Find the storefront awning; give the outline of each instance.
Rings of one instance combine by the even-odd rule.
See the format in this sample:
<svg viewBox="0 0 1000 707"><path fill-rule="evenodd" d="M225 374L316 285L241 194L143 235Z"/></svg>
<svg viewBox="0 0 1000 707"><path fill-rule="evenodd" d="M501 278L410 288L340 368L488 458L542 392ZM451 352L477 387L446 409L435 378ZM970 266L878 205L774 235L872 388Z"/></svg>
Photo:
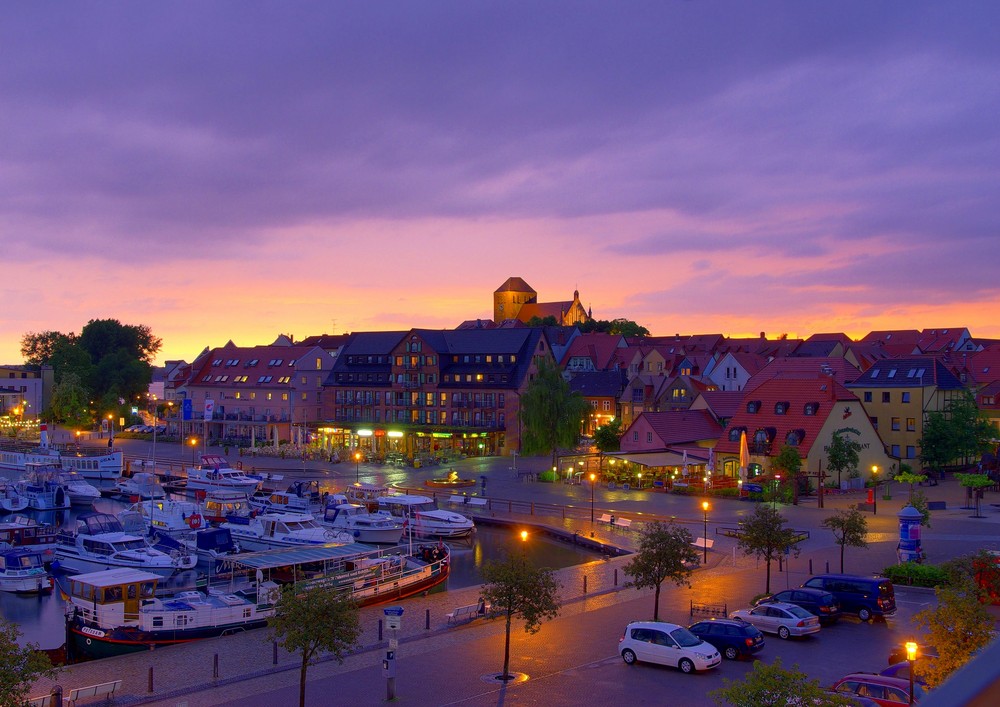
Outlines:
<svg viewBox="0 0 1000 707"><path fill-rule="evenodd" d="M622 459L645 467L681 467L684 463L683 451L673 451L672 450L657 452L613 453L605 455L609 459ZM707 463L707 450L704 456L692 454L689 449L687 461L689 466L699 466Z"/></svg>

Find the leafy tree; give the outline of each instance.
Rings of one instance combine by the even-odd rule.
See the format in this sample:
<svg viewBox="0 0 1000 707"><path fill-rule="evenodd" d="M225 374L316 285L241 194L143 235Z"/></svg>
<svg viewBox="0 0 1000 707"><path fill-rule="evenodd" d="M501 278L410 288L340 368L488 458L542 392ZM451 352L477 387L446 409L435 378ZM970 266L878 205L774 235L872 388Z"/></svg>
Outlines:
<svg viewBox="0 0 1000 707"><path fill-rule="evenodd" d="M546 358L539 363L537 375L528 385L521 399L520 417L523 423L522 448L525 454L552 453L552 467L556 466L556 450L560 447L572 447L578 439L583 421L589 410L586 400L579 394L571 391L568 382L564 380L557 366Z"/></svg>
<svg viewBox="0 0 1000 707"><path fill-rule="evenodd" d="M710 692L709 696L719 705L730 705L734 707L786 707L790 706L807 707L841 707L853 704L846 697L828 692L814 679L809 678L794 665L791 670L783 670L781 658L776 658L771 664L760 661L755 662L752 670L741 680L722 679L723 687Z"/></svg>
<svg viewBox="0 0 1000 707"><path fill-rule="evenodd" d="M785 527L786 519L776 510L764 504L759 504L752 515L741 522L738 545L746 555L755 555L758 560L763 559L766 563L766 580L765 593L770 593L771 563L787 548L794 549L796 558L799 553L795 531Z"/></svg>
<svg viewBox="0 0 1000 707"><path fill-rule="evenodd" d="M800 488L800 484L803 479L801 475L802 460L796 448L792 447L791 445L785 444L771 462L772 470L776 472L780 472L787 478L793 482L793 504L797 505Z"/></svg>
<svg viewBox="0 0 1000 707"><path fill-rule="evenodd" d="M75 340L75 334L66 335L55 331L44 331L42 332L29 332L22 337L20 350L26 365L37 369L43 365L51 365L58 349L67 345L72 345Z"/></svg>
<svg viewBox="0 0 1000 707"><path fill-rule="evenodd" d="M957 586L940 586L935 589L938 601L937 606L923 610L914 617L915 623L927 631L926 640L937 651L937 657L918 656L919 673L930 687L940 685L945 679L969 660L974 653L992 641L994 620L981 602L978 589L970 583Z"/></svg>
<svg viewBox="0 0 1000 707"><path fill-rule="evenodd" d="M675 585L691 586L688 580L693 570L689 565L698 562L699 556L697 551L692 545L692 536L688 530L671 521L647 523L640 534L638 549L624 568L624 573L631 578L626 586L655 589L653 621L659 620L659 602L662 583L669 578Z"/></svg>
<svg viewBox="0 0 1000 707"><path fill-rule="evenodd" d="M583 333L606 333L614 335L619 335L627 337L640 337L649 336L650 333L648 329L630 320L620 318L612 321L604 320L590 320L578 325L579 330Z"/></svg>
<svg viewBox="0 0 1000 707"><path fill-rule="evenodd" d="M559 326L559 323L555 316L550 315L543 318L536 315L530 318L525 324L530 327Z"/></svg>
<svg viewBox="0 0 1000 707"><path fill-rule="evenodd" d="M502 680L510 680L510 636L512 620L516 617L524 620L524 630L531 634L538 632L544 620L555 618L559 610L557 596L560 586L551 569L532 567L522 554L519 558L509 553L503 560L487 561L482 568L481 575L485 582L482 592L483 597L491 606L492 610L505 618L505 641Z"/></svg>
<svg viewBox="0 0 1000 707"><path fill-rule="evenodd" d="M72 428L83 429L89 428L93 423L93 417L89 411L88 394L76 373L68 373L62 376L62 380L53 386L49 410L46 418Z"/></svg>
<svg viewBox="0 0 1000 707"><path fill-rule="evenodd" d="M972 391L964 390L959 397L949 400L943 411L935 411L928 414L919 443L921 449L920 456L921 462L926 468L939 469L950 464L976 458L991 448L990 440L995 436L995 429L987 418L977 407Z"/></svg>
<svg viewBox="0 0 1000 707"><path fill-rule="evenodd" d="M622 423L620 418L614 418L607 424L597 427L594 434L594 442L599 451L603 453L620 450L620 440L622 432Z"/></svg>
<svg viewBox="0 0 1000 707"><path fill-rule="evenodd" d="M868 530L867 518L857 509L852 509L848 511L836 511L834 515L826 518L822 521L822 525L833 532L837 543L840 547L840 572L844 573L844 552L846 546L861 548L867 548L866 538Z"/></svg>
<svg viewBox="0 0 1000 707"><path fill-rule="evenodd" d="M967 474L955 474L961 485L970 490L975 502L975 517L982 517L981 510L981 501L985 488L995 485L995 481L991 479L985 474L971 473Z"/></svg>
<svg viewBox="0 0 1000 707"><path fill-rule="evenodd" d="M350 595L332 586L317 585L303 591L301 587L288 586L283 589L276 605L275 615L268 621L273 635L287 651L301 653L299 706L304 707L307 669L322 651L330 652L341 665L346 652L358 642L361 632L357 605Z"/></svg>
<svg viewBox="0 0 1000 707"><path fill-rule="evenodd" d="M38 645L32 644L22 647L18 643L21 634L16 624L0 617L0 704L14 706L27 704L31 687L39 677L52 675L54 670L47 656L39 651Z"/></svg>
<svg viewBox="0 0 1000 707"><path fill-rule="evenodd" d="M851 479L857 475L857 468L859 461L859 453L861 446L858 442L847 438L843 433L852 432L860 437L860 432L852 428L844 428L834 432L827 453L828 470L837 473L839 486L841 482L841 475L843 471L851 471Z"/></svg>

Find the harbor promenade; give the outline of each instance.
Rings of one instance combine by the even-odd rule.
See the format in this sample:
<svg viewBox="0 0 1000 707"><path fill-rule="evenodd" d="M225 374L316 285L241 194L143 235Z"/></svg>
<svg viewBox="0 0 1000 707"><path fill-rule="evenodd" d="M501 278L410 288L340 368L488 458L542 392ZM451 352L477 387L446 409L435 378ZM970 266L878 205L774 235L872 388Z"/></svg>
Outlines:
<svg viewBox="0 0 1000 707"><path fill-rule="evenodd" d="M523 471L548 468L547 459L518 459L518 475L508 459L467 459L445 468L407 469L256 458L257 467L277 470L287 478L316 478L336 491L356 479L427 489L423 482L452 470L478 484L463 491L482 493L481 477L486 476L487 507L456 506L457 510L517 524L529 530L529 539L547 529L559 530L571 539L573 534L627 550L634 549L639 524L649 520L672 518L685 525L696 538L702 536L707 522L698 497L668 495L662 491L609 489L597 485L529 482ZM46 694L57 682L67 695L69 690L121 678L123 682L115 704L212 705L247 697L245 704L261 704L249 698L278 685L297 685L300 658L275 646L267 628L239 635L61 668L53 680L39 680L31 696ZM708 536L713 542L706 564L695 571L690 587L665 586L664 596L676 608L695 603L725 604L729 610L745 606L765 589L764 567L738 550L734 539L716 531L734 526L754 508L751 502L713 498L707 520ZM1000 510L989 495L982 505L984 518L971 518L972 510L965 507L965 492L953 479L923 489L930 499L946 505L934 513L923 540L929 562L938 562L979 548L1000 549ZM477 603L478 586L404 599L405 616L398 638L407 653L439 651L473 636L502 635L503 621L479 619L461 627L449 627L445 616L457 607ZM822 520L836 511L865 500L864 493L828 495L821 510L813 497L796 506L778 506L793 528L808 531L808 536L780 567L772 566L771 591L801 584L811 572L840 571L840 550L830 532L822 528ZM628 556L611 556L556 572L561 585L562 617L586 623L591 612L634 601L649 608L643 618L652 615L652 592L627 588L623 568ZM880 496L876 515L869 514L869 548L846 548L845 571L871 574L894 562L897 539L896 514L906 501L908 489L893 484L890 500ZM309 668L310 682L380 664L390 633L379 632L383 606L362 609L363 636L343 667L328 658ZM605 514L633 519L633 530L623 530L595 520ZM452 492L438 495L445 506ZM138 444L128 454L145 454Z"/></svg>

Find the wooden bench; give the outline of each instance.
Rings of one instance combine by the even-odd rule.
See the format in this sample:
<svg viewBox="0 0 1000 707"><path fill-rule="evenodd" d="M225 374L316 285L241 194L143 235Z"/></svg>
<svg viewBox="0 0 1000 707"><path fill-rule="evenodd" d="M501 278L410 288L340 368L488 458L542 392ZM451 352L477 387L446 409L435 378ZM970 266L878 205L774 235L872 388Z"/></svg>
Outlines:
<svg viewBox="0 0 1000 707"><path fill-rule="evenodd" d="M698 537L693 540L691 544L698 548L711 549L714 545L714 540L707 538L702 537Z"/></svg>
<svg viewBox="0 0 1000 707"><path fill-rule="evenodd" d="M28 699L28 707L53 707L52 694L42 696Z"/></svg>
<svg viewBox="0 0 1000 707"><path fill-rule="evenodd" d="M610 514L605 513L600 516L597 520L597 522L611 524L612 519Z"/></svg>
<svg viewBox="0 0 1000 707"><path fill-rule="evenodd" d="M690 616L700 615L705 616L712 616L724 618L728 616L727 604L716 604L696 603L692 601L690 604Z"/></svg>
<svg viewBox="0 0 1000 707"><path fill-rule="evenodd" d="M102 683L95 685L70 690L68 701L69 707L74 707L79 700L91 697L103 697L110 701L115 692L121 687L122 680L116 680L111 682Z"/></svg>
<svg viewBox="0 0 1000 707"><path fill-rule="evenodd" d="M488 500L484 498L472 497L467 497L467 505L474 506L484 507L488 505Z"/></svg>
<svg viewBox="0 0 1000 707"><path fill-rule="evenodd" d="M491 605L486 603L482 612L480 612L480 604L475 604L458 607L446 615L448 625L456 625L460 623L466 623L481 617L485 617L491 614Z"/></svg>
<svg viewBox="0 0 1000 707"><path fill-rule="evenodd" d="M632 523L632 519L622 518L618 518L613 522L614 527L620 528L624 530L629 530Z"/></svg>
<svg viewBox="0 0 1000 707"><path fill-rule="evenodd" d="M742 533L741 528L724 527L716 527L716 534L721 534L727 537L740 538Z"/></svg>

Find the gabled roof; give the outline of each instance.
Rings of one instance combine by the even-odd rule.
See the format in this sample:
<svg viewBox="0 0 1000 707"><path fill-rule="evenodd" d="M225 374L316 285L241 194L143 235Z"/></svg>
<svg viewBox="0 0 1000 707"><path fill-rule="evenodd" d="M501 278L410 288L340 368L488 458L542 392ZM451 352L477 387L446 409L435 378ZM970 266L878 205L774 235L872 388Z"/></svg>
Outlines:
<svg viewBox="0 0 1000 707"><path fill-rule="evenodd" d="M953 328L926 329L921 332L917 344L923 352L942 352L955 350L962 342L970 336L967 328Z"/></svg>
<svg viewBox="0 0 1000 707"><path fill-rule="evenodd" d="M408 332L404 331L382 331L380 332L356 332L350 335L349 341L345 345L339 358L343 358L348 355L354 356L361 355L388 355Z"/></svg>
<svg viewBox="0 0 1000 707"><path fill-rule="evenodd" d="M467 320L461 323L455 328L456 330L469 329L490 329L495 328L498 326L492 319L477 319L473 320Z"/></svg>
<svg viewBox="0 0 1000 707"><path fill-rule="evenodd" d="M842 341L834 338L810 338L798 345L791 355L795 357L830 357L835 355L838 349L842 351L845 345Z"/></svg>
<svg viewBox="0 0 1000 707"><path fill-rule="evenodd" d="M561 302L527 303L522 305L518 312L518 318L526 322L534 317L541 319L551 316L556 318L557 322L561 322L563 317L572 307L573 301L565 301Z"/></svg>
<svg viewBox="0 0 1000 707"><path fill-rule="evenodd" d="M310 336L305 338L297 343L301 346L317 346L329 351L337 350L346 344L350 337L350 334L346 334L335 335L323 334Z"/></svg>
<svg viewBox="0 0 1000 707"><path fill-rule="evenodd" d="M634 426L640 419L644 419L653 431L663 442L665 446L696 443L700 441L718 439L722 432L723 428L707 410L685 410L681 411L651 412L642 412L631 425Z"/></svg>
<svg viewBox="0 0 1000 707"><path fill-rule="evenodd" d="M1000 380L1000 345L991 345L983 350L971 355L968 360L968 373L974 384L981 385Z"/></svg>
<svg viewBox="0 0 1000 707"><path fill-rule="evenodd" d="M608 371L602 371L584 372L576 375L568 382L571 390L589 398L602 397L618 398L624 389L627 382L623 370L612 370Z"/></svg>
<svg viewBox="0 0 1000 707"><path fill-rule="evenodd" d="M672 381L673 379L665 376L650 374L637 374L627 383L626 390L629 391L639 388L645 389L650 387L650 400L657 400Z"/></svg>
<svg viewBox="0 0 1000 707"><path fill-rule="evenodd" d="M796 376L802 378L812 378L819 374L832 376L834 380L842 384L857 377L859 370L841 357L821 358L791 358L787 357L775 359L748 380L743 392L747 395L760 385L780 375L787 378Z"/></svg>
<svg viewBox="0 0 1000 707"><path fill-rule="evenodd" d="M862 338L860 342L869 343L875 343L883 345L896 345L908 347L911 352L917 346L921 333L917 330L882 330L880 331L872 331Z"/></svg>
<svg viewBox="0 0 1000 707"><path fill-rule="evenodd" d="M515 277L510 277L499 287L495 291L496 293L508 291L537 294L535 290L528 285L522 278L514 276Z"/></svg>
<svg viewBox="0 0 1000 707"><path fill-rule="evenodd" d="M728 419L733 417L738 411L743 398L743 391L704 390L699 396L704 400L709 409L717 419Z"/></svg>
<svg viewBox="0 0 1000 707"><path fill-rule="evenodd" d="M932 386L942 390L956 390L964 387L960 380L935 356L915 356L911 357L886 359L872 366L854 380L846 385L851 388L866 387L903 387Z"/></svg>
<svg viewBox="0 0 1000 707"><path fill-rule="evenodd" d="M842 344L845 348L854 343L852 339L843 332L837 332L835 333L820 333L814 334L805 339L804 343L808 343L818 341L834 341Z"/></svg>
<svg viewBox="0 0 1000 707"><path fill-rule="evenodd" d="M755 432L762 428L774 428L775 432L772 450L775 455L784 444L789 432L801 430L802 438L796 449L804 459L809 454L811 447L832 411L835 402L859 402L855 413L864 418L865 413L856 396L845 387L826 375L814 374L810 377L794 375L780 375L765 381L750 394L745 394L739 410L732 418L727 427L727 431L745 429L748 439L752 439ZM739 454L739 439L730 440L729 434L723 434L715 448L717 453ZM782 414L775 413L776 403L788 403L786 412ZM747 412L749 402L759 403L757 413ZM815 414L805 415L805 407L812 404L816 405Z"/></svg>
<svg viewBox="0 0 1000 707"><path fill-rule="evenodd" d="M561 366L565 367L571 358L585 357L590 359L597 370L606 370L612 367L615 355L618 350L624 343L624 338L619 335L614 335L602 333L586 333L578 336L571 342L561 361Z"/></svg>

